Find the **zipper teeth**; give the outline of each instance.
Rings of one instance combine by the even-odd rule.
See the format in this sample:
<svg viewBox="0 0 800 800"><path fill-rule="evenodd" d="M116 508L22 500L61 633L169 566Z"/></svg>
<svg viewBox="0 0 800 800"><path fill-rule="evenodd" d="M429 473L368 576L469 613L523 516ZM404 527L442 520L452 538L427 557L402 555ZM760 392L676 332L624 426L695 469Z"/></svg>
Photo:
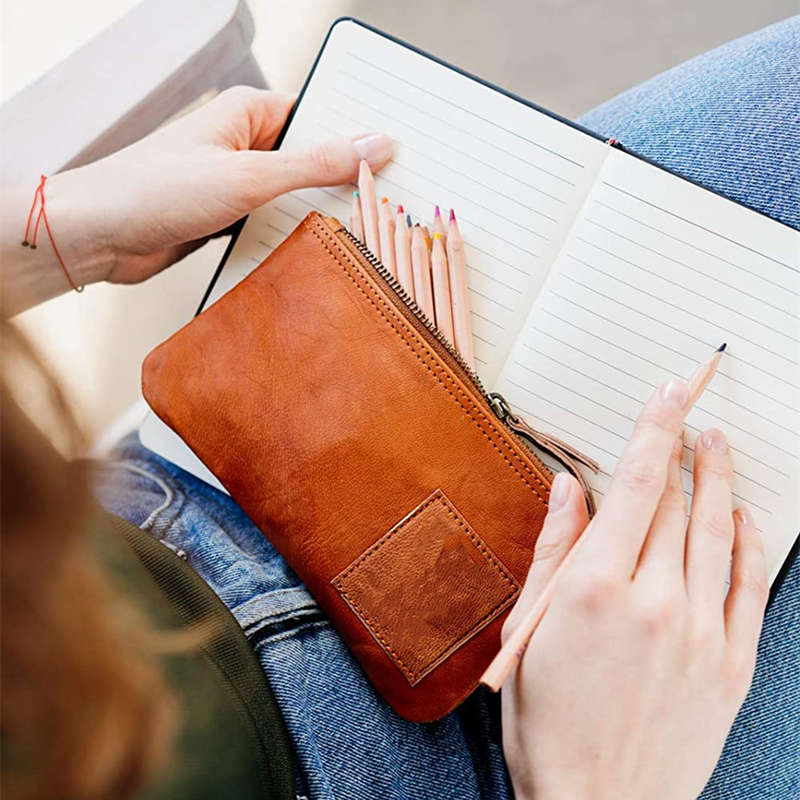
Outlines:
<svg viewBox="0 0 800 800"><path fill-rule="evenodd" d="M368 248L348 230L343 226L339 229L359 251L370 264L389 285L415 316L456 361L487 402L490 408L494 408L491 398L479 377L454 347L408 293L403 286Z"/></svg>
<svg viewBox="0 0 800 800"><path fill-rule="evenodd" d="M474 387L478 391L493 413L517 438L527 441L529 437L522 435L511 429L507 422L498 414L491 394L487 392L480 378L408 293L402 285L364 243L357 238L340 222L336 232L343 234L391 288L415 317L458 364ZM534 463L545 476L552 475L551 471L531 448L526 446L525 449Z"/></svg>

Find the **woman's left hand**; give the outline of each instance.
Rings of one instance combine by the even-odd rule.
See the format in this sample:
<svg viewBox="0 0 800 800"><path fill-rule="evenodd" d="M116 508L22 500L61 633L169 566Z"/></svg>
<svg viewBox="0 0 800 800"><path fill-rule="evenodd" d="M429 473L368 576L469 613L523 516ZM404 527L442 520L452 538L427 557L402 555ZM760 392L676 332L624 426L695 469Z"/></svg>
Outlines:
<svg viewBox="0 0 800 800"><path fill-rule="evenodd" d="M388 137L374 133L326 141L311 148L271 150L294 103L293 97L270 91L238 87L225 91L199 109L180 118L133 145L95 163L49 177L45 186L46 210L57 245L74 280L80 284L103 280L121 283L141 282L184 256L208 238L281 193L303 187L342 184L355 178L362 157L377 171L391 158L392 144ZM19 263L19 276L31 304L68 288L43 229L39 234L40 245L35 252L18 247L36 182L32 177L31 184L6 195L1 249ZM12 284L20 282L5 274Z"/></svg>

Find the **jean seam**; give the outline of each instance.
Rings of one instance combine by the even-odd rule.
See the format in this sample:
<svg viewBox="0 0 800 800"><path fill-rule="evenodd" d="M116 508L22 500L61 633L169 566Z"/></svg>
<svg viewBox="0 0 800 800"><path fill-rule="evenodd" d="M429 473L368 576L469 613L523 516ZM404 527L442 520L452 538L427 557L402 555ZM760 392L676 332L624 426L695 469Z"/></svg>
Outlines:
<svg viewBox="0 0 800 800"><path fill-rule="evenodd" d="M144 462L146 466L137 460L128 458L110 462L115 466L149 480L155 484L164 494L164 500L151 511L140 527L149 533L157 540L165 543L166 538L180 519L181 512L186 502L186 497L184 493L173 481L169 473L148 462ZM163 522L158 523L163 517Z"/></svg>

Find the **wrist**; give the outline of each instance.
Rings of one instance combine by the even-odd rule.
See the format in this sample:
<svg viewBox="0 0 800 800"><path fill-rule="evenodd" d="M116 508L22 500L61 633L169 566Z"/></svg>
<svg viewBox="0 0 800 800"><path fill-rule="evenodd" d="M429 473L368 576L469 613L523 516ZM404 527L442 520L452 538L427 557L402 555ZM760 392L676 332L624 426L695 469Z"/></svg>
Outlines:
<svg viewBox="0 0 800 800"><path fill-rule="evenodd" d="M26 222L39 181L37 176L28 183L3 192L0 198L0 259L2 279L2 315L9 316L71 289L70 280L80 286L104 280L113 266L115 258L110 239L103 226L102 206L88 191L88 186L80 174L83 170L75 170L47 178L44 187L45 212L53 239L63 262L63 268L50 239L44 217L40 218L34 246L33 237L40 206L39 197L32 212L27 238L31 242L26 248L20 245L26 237Z"/></svg>
<svg viewBox="0 0 800 800"><path fill-rule="evenodd" d="M80 168L48 177L44 189L47 216L54 240L66 268L75 284L82 286L106 280L116 260L110 234L105 228L102 196L93 191L87 169ZM40 230L37 249L44 251L42 257L53 260L55 269L63 275L51 242L45 231Z"/></svg>

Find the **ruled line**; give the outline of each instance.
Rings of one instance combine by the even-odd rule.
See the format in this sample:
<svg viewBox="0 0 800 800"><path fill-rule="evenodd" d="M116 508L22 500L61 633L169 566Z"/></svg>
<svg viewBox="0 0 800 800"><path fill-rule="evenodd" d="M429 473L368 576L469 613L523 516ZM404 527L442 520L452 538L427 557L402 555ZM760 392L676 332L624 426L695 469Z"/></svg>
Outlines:
<svg viewBox="0 0 800 800"><path fill-rule="evenodd" d="M421 155L426 159L469 181L482 189L488 189L491 193L502 197L518 206L551 222L558 224L558 220L556 218L522 202L518 197L514 197L499 190L494 187L477 180L471 176L457 170L447 164L440 162L403 141L402 145L406 150L411 150ZM398 158L393 158L392 162L395 166L402 167L408 170L411 174L426 180L431 180L424 173L418 172L410 167ZM470 203L475 202L471 197L468 197L443 183L439 183L440 188L446 193L454 195ZM330 110L339 115L354 122L362 128L363 124L359 120L345 113L339 109L331 107ZM328 129L340 135L346 135L343 131L339 131L328 125ZM519 223L504 217L506 221L518 226ZM354 101L356 99L347 95L343 95ZM491 213L503 216L493 211ZM528 230L523 225L523 230ZM342 91L338 94L344 94Z"/></svg>
<svg viewBox="0 0 800 800"><path fill-rule="evenodd" d="M741 243L718 232L690 220L678 214L649 201L645 200L637 195L611 183L603 180L602 183L612 189L629 196L636 200L676 218L692 226L703 230L726 241L751 252L795 272L800 272L798 268Z"/></svg>
<svg viewBox="0 0 800 800"><path fill-rule="evenodd" d="M473 287L468 287L470 292L474 293L505 310L513 313L514 309ZM502 323L485 316L471 309L470 313L482 320L503 330L504 326ZM293 195L293 199L306 205L314 209L318 210L318 206L306 199L297 195ZM292 215L278 204L274 204L272 207L290 216ZM267 222L266 225L286 236L288 233ZM491 343L493 347L496 343Z"/></svg>
<svg viewBox="0 0 800 800"><path fill-rule="evenodd" d="M514 311L514 308L506 305L502 303L498 300L470 286L468 289L471 292L483 298L489 302L507 311L512 312Z"/></svg>
<svg viewBox="0 0 800 800"><path fill-rule="evenodd" d="M696 341L714 350L718 345L717 341L704 340L684 330L662 320L654 320L648 317L640 311L579 281L571 276L562 272L561 275L565 278L593 293L619 306L635 313L651 322L656 322L678 333ZM727 354L728 360L736 360L759 371L768 376L793 388L800 388L800 387L785 378L770 372L761 367L731 352ZM642 332L631 331L639 336L643 336ZM655 295L649 295L654 299L659 300ZM579 303L573 303L579 307L584 308ZM603 317L606 321L613 322L607 318ZM559 295L551 289L552 294ZM674 352L684 355L675 349ZM719 374L728 375L724 371ZM658 344L656 340L648 339ZM667 346L662 344L663 348Z"/></svg>
<svg viewBox="0 0 800 800"><path fill-rule="evenodd" d="M524 291L516 287L501 280L494 275L479 269L469 262L465 262L465 267L479 273L488 279L512 291L516 294L522 294ZM321 207L295 194L292 198L306 205L315 210L322 211ZM490 256L496 260L512 269L519 271L524 275L529 278L530 274L495 256ZM347 205L349 209L350 204L330 191L320 188L318 190L334 197ZM472 247L480 252L486 252L472 246L468 242L464 242L466 246ZM288 232L281 232L288 236ZM273 207L278 207L277 202Z"/></svg>
<svg viewBox="0 0 800 800"><path fill-rule="evenodd" d="M690 316L704 323L710 324L717 328L723 328L709 318L693 312L684 306L667 300L621 278L614 274L603 270L598 266L579 258L571 253L567 253L567 257L602 275ZM716 306L723 308L744 318L756 322L752 319L730 307L695 292L687 286L683 286L666 278L656 275L649 270L614 254L585 239L578 237L582 241L611 256L616 257L628 264L648 274L652 275ZM737 338L788 362L793 365L797 365L797 363L778 350L774 350L737 332ZM795 343L798 342L785 334L781 334ZM772 330L769 326L763 325L761 326Z"/></svg>
<svg viewBox="0 0 800 800"><path fill-rule="evenodd" d="M520 361L513 361L516 365L575 395L604 408L635 424L636 418L617 409L601 403L588 396L582 394L576 390L557 381L549 375L538 371ZM635 402L639 407L643 406L646 401L628 394L607 384L588 374L568 366L568 369L610 390L616 394L621 395ZM734 473L778 496L781 494L772 488L760 483L750 475L734 469ZM713 418L719 420L721 424L737 428L737 426L728 420L697 405L695 406ZM556 363L561 363L548 354L525 345L526 347ZM686 427L695 431L698 435L702 433L700 429L686 422ZM747 452L738 450L746 456L750 456ZM688 445L684 445L685 449L692 450ZM738 427L746 433L750 432ZM737 450L732 446L730 450Z"/></svg>
<svg viewBox="0 0 800 800"><path fill-rule="evenodd" d="M467 269L475 272L500 285L518 295L523 293L522 290L497 278L496 276L486 272L466 262Z"/></svg>
<svg viewBox="0 0 800 800"><path fill-rule="evenodd" d="M561 405L550 398L545 397L518 383L509 377L505 377L507 381L518 388L539 399L559 409L570 416L578 418L586 422L595 427L605 431L625 442L627 441L627 437L622 434ZM732 494L747 503L771 515L772 511L756 502L750 498L747 498L732 492ZM593 443L594 447L601 450L618 459L621 454L613 453ZM681 465L681 469L691 476L693 476L693 471L685 466ZM740 477L749 482L759 485L756 481L752 481L746 476L739 473ZM562 428L559 429L569 434L569 438L580 438ZM596 402L587 397L576 392L573 393L593 402ZM514 362L519 366L525 367L519 362ZM556 382L548 378L552 382L561 385ZM588 442L584 438L580 441ZM692 452L691 448L684 447Z"/></svg>
<svg viewBox="0 0 800 800"><path fill-rule="evenodd" d="M679 237L662 230L620 210L614 206L596 198L594 202L615 214L622 216L628 219L678 242L740 270L764 282L800 297L800 293L785 284L773 281L759 273L734 262ZM715 276L713 280L719 280Z"/></svg>
<svg viewBox="0 0 800 800"><path fill-rule="evenodd" d="M610 320L598 313L567 298L551 289L549 293L581 309L605 322L609 322L639 338L643 339L672 352L688 360L690 357L683 353L643 334L632 329ZM718 369L717 374L722 375L732 381L744 386L755 393L767 398L778 404L788 408L794 411L795 409L783 401L753 386ZM644 360L649 361L643 357L612 342L607 342ZM546 309L541 309L546 313L553 313ZM570 325L575 323L564 321ZM593 336L597 335L586 331ZM651 361L655 366L660 366Z"/></svg>
<svg viewBox="0 0 800 800"><path fill-rule="evenodd" d="M760 302L794 319L800 319L798 316L764 299L752 294L733 284L728 283L716 277L702 271L682 261L641 243L636 240L626 236L611 228L603 225L591 219L585 217L585 221L645 250L694 272L702 275L717 283L733 290L755 301ZM741 316L781 334L781 331L764 324L755 319L737 311ZM678 286L681 285L662 277L661 273L655 273L650 270L644 270ZM717 304L732 311L733 309L721 303ZM580 240L589 242L584 239Z"/></svg>
<svg viewBox="0 0 800 800"><path fill-rule="evenodd" d="M478 114L471 109L466 109L453 101L390 71L352 52L347 52L348 56L368 66L393 78L397 81L405 84L413 88L461 111L513 136L574 165L581 169L585 168L583 164L522 135L515 131L505 127L490 119ZM534 112L539 114L542 112Z"/></svg>
<svg viewBox="0 0 800 800"><path fill-rule="evenodd" d="M506 238L466 217L462 214L459 214L459 219L463 222L467 222L473 227L483 231L495 239L502 241L520 251L540 259L540 254L534 252ZM434 205L436 201L424 197L418 193L399 183L388 178L383 173L378 176L380 180L396 187L406 194L409 194L423 201L427 205ZM494 212L488 211L494 215L497 216ZM540 236L542 234L535 234Z"/></svg>
<svg viewBox="0 0 800 800"><path fill-rule="evenodd" d="M600 358L593 353L588 352L552 335L549 331L533 326L531 329L541 333L569 348L617 371L642 383L652 391L657 386L632 373L628 372L613 364ZM751 408L735 401L719 392L707 387L704 391L704 395L712 395L718 397L723 401L736 406L746 412L795 436L797 435L797 429L785 426L775 421L773 417L768 417L755 411ZM637 402L645 402L642 398L635 397L607 384L601 384ZM543 351L533 347L524 341L522 346L555 361L552 356ZM571 366L562 365L569 369L601 383L598 379L584 373ZM723 418L698 404L698 408L713 416ZM677 376L677 374L665 368L664 371Z"/></svg>
<svg viewBox="0 0 800 800"><path fill-rule="evenodd" d="M488 162L484 161L473 154L454 146L451 142L441 139L403 119L334 87L333 91L407 128L463 157L467 157L499 174L511 179L522 185L544 195L557 202L563 204L567 201L558 197L533 184L528 183ZM469 137L487 144L492 144L492 149L499 149L496 144L480 139L471 132L454 125L449 121L432 114L422 111L417 107L403 99L362 79L356 77L340 69L339 72L353 79L359 86L366 85L395 102L406 106L432 120L439 122L448 129L456 130ZM509 151L501 150L511 156L542 171L554 178L558 178L572 186L577 185L559 176L516 156ZM346 115L337 108L329 106L329 110L339 113L358 123L352 116ZM418 150L404 141L403 146L416 151L430 159L429 155Z"/></svg>
<svg viewBox="0 0 800 800"><path fill-rule="evenodd" d="M496 343L489 340L481 336L473 331L473 337L493 348L496 347Z"/></svg>
<svg viewBox="0 0 800 800"><path fill-rule="evenodd" d="M604 338L558 315L546 308L540 310L566 325L580 331L621 351L655 367L666 374L673 376L682 380L686 377L680 375L669 368L635 352L619 344ZM789 478L789 474L779 469L772 464L763 461L748 453L741 451L743 454L783 476ZM615 368L627 375L631 373L626 373L618 367ZM748 388L753 388L741 382L737 381ZM753 389L754 392L759 393L757 390ZM593 354L592 358L597 358ZM651 385L653 389L656 386ZM640 377L636 379L642 380ZM737 380L732 378L729 380ZM776 400L775 402L781 403Z"/></svg>

